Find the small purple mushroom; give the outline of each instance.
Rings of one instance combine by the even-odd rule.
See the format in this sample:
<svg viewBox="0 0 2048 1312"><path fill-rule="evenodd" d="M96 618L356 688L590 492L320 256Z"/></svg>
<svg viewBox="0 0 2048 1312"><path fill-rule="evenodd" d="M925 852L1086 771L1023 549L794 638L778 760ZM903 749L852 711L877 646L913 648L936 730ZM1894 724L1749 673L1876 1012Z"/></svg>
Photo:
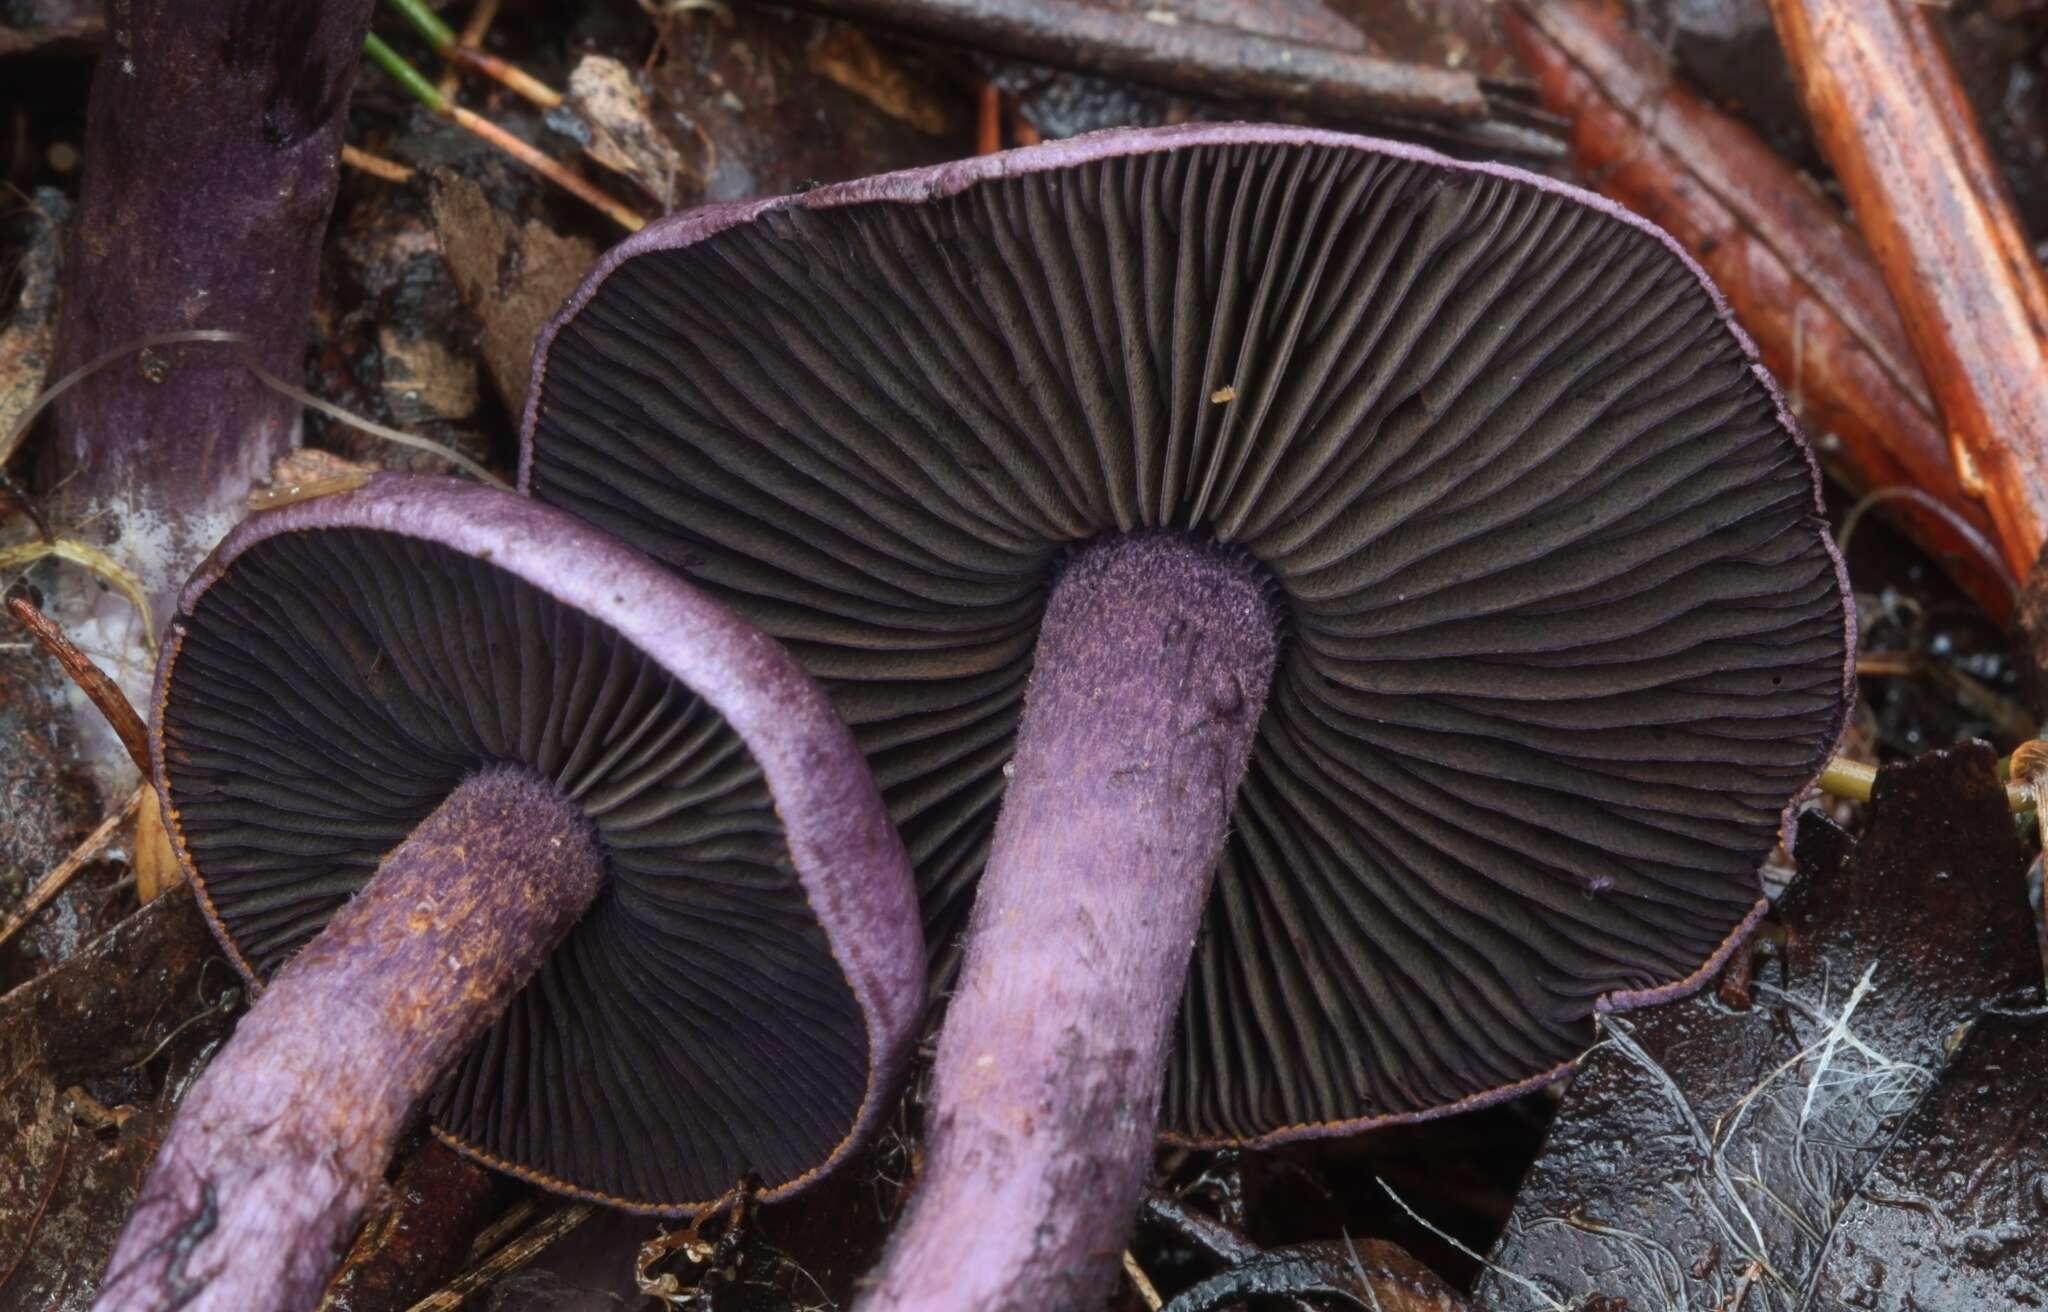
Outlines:
<svg viewBox="0 0 2048 1312"><path fill-rule="evenodd" d="M652 226L609 256L544 337L526 419L523 486L665 560L791 645L853 725L912 853L939 980L965 952L938 1049L924 1175L864 1306L887 1309L1099 1307L1159 1128L1183 1144L1264 1144L1446 1113L1555 1079L1589 1042L1592 1013L1695 987L1761 911L1760 865L1845 723L1852 619L1811 456L1712 288L1666 237L1608 203L1537 176L1296 127L1208 126L1114 133L681 216Z"/></svg>
<svg viewBox="0 0 2048 1312"><path fill-rule="evenodd" d="M629 1209L688 1214L750 1180L763 1198L793 1193L837 1163L884 1109L923 1011L923 952L908 861L853 740L819 689L776 642L661 567L554 508L452 480L376 476L363 489L260 514L233 530L185 590L160 666L153 743L168 831L224 948L262 996L187 1098L121 1237L98 1308L291 1309L311 1306L413 1111L427 1095L436 1134L484 1163L562 1192Z"/></svg>

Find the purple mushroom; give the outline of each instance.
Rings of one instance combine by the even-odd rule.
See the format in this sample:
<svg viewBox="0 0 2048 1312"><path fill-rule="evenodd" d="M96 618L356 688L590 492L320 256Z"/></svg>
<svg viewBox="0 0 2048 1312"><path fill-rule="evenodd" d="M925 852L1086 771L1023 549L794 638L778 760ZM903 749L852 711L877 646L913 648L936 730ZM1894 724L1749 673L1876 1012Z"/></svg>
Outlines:
<svg viewBox="0 0 2048 1312"><path fill-rule="evenodd" d="M670 218L610 254L543 338L524 431L523 486L663 559L789 644L852 724L911 852L940 981L964 950L938 1049L924 1175L865 1304L880 1309L1096 1307L1116 1267L1156 1128L1183 1144L1266 1144L1457 1111L1555 1079L1588 1043L1592 1013L1694 988L1761 912L1760 864L1841 732L1848 703L1852 620L1810 453L1713 289L1665 236L1607 202L1533 175L1303 128L1207 126L1112 133Z"/></svg>
<svg viewBox="0 0 2048 1312"><path fill-rule="evenodd" d="M52 380L139 339L203 329L244 334L250 356L275 375L295 382L303 375L323 236L338 186L338 152L373 0L137 0L107 6L107 31L91 90L80 200L69 248ZM228 345L178 342L112 359L57 400L46 474L56 515L139 579L160 623L193 566L243 514L249 490L298 439L299 404L261 381ZM102 655L138 701L147 690L148 664L126 659L149 648L157 634L139 635L120 595L94 588L60 598L81 641Z"/></svg>
<svg viewBox="0 0 2048 1312"><path fill-rule="evenodd" d="M820 690L777 643L671 573L554 508L451 480L377 476L361 489L252 517L228 536L185 590L160 667L152 742L168 830L219 939L261 997L193 1090L169 1134L110 1264L100 1309L310 1307L416 1106L427 1096L436 1134L484 1163L562 1192L644 1212L689 1213L751 1181L763 1198L793 1193L839 1161L884 1108L924 1008L923 954L909 864L854 742Z"/></svg>

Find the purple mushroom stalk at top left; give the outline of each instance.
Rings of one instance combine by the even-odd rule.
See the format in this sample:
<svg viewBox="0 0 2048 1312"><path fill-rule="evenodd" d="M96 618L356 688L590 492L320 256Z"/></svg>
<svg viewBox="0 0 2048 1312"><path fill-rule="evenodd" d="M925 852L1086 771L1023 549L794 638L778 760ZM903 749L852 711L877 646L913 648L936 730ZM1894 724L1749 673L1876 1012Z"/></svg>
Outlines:
<svg viewBox="0 0 2048 1312"><path fill-rule="evenodd" d="M373 0L136 0L108 6L108 29L88 104L82 186L68 249L52 382L145 338L203 330L242 333L255 360L277 377L301 377L323 236L337 189L340 140ZM52 522L91 543L136 580L160 623L193 566L241 515L249 489L299 439L298 403L269 389L226 344L187 341L116 355L57 398L44 476ZM135 701L146 692L150 668L134 658L159 636L139 633L126 601L107 588L65 588L54 601L71 634L106 665ZM94 760L126 760L92 716L80 724Z"/></svg>
<svg viewBox="0 0 2048 1312"><path fill-rule="evenodd" d="M158 786L173 844L225 949L261 996L193 1089L163 1145L105 1274L97 1308L258 1312L312 1307L404 1128L423 1103L442 1139L485 1163L559 1191L632 1210L684 1215L714 1204L750 1174L767 1199L799 1190L841 1160L886 1107L923 1010L922 943L907 858L858 749L822 692L776 642L667 571L558 510L466 483L377 475L361 489L258 514L230 533L185 589L161 659L151 735Z"/></svg>

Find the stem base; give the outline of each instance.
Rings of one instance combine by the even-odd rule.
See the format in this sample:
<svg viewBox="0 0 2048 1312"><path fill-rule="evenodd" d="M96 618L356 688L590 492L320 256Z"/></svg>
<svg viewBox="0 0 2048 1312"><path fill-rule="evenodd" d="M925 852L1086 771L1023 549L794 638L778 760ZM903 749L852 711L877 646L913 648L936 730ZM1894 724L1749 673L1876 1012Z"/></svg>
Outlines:
<svg viewBox="0 0 2048 1312"><path fill-rule="evenodd" d="M603 864L587 822L552 786L520 770L493 767L466 780L387 857L375 876L273 980L188 1096L159 1153L116 1248L95 1312L261 1312L312 1307L363 1209L381 1180L397 1137L434 1081L500 1012L596 896Z"/></svg>

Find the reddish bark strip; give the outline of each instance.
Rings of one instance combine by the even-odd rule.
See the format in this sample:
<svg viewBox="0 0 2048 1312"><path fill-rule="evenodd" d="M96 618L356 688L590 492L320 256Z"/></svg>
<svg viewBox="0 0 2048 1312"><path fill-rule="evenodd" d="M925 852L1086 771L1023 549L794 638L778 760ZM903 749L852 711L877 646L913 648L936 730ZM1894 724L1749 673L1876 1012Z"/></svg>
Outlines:
<svg viewBox="0 0 2048 1312"><path fill-rule="evenodd" d="M1720 112L1674 80L1665 57L1607 7L1578 0L1508 10L1506 28L1552 109L1571 117L1573 157L1589 183L1667 229L1706 267L1755 341L1768 367L1783 381L1831 473L1857 492L1902 485L1925 490L1986 542L1996 542L1990 515L1961 486L1930 394L1882 278L1851 224L1748 127ZM1995 619L2002 623L2013 608L2012 586L1996 561L1987 560L1946 517L1918 503L1893 501L1884 508Z"/></svg>
<svg viewBox="0 0 2048 1312"><path fill-rule="evenodd" d="M1964 488L1982 495L2013 573L2025 577L2048 535L2048 363L2042 348L2048 324L2048 284L2015 215L1929 10L1897 0L1771 0L1772 12L1821 145L1833 165L1895 301L1943 416Z"/></svg>

